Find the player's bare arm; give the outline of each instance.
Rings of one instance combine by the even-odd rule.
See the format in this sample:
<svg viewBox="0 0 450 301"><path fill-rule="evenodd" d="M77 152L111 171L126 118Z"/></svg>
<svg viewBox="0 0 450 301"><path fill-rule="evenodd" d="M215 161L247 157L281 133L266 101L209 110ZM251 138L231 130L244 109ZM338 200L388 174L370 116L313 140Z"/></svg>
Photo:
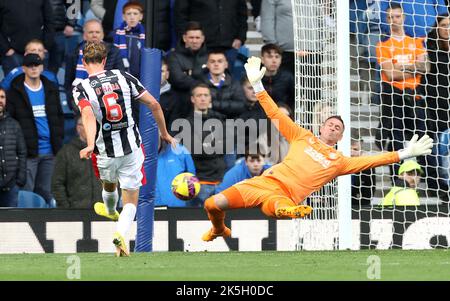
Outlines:
<svg viewBox="0 0 450 301"><path fill-rule="evenodd" d="M142 103L143 103L151 110L159 129L161 134L161 138L168 143L172 145L172 147L176 147L177 142L176 139L171 136L168 132L166 127L165 120L163 113L163 112L159 103L151 94L147 92L142 95L139 99Z"/></svg>
<svg viewBox="0 0 450 301"><path fill-rule="evenodd" d="M85 148L80 151L80 158L83 159L89 159L94 151L97 126L97 122L91 107L90 106L86 106L81 110L82 122L86 132L87 144Z"/></svg>

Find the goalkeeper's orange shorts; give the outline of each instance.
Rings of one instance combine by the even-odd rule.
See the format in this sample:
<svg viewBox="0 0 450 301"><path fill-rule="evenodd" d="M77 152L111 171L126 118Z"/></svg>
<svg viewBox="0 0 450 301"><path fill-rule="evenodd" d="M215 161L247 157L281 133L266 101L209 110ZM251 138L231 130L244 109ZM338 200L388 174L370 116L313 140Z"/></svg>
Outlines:
<svg viewBox="0 0 450 301"><path fill-rule="evenodd" d="M262 177L256 177L236 184L221 192L228 200L228 209L250 208L259 207L264 214L270 217L275 217L275 203L282 203L288 206L296 206L297 204L290 198L288 193L283 189L279 182L270 178Z"/></svg>

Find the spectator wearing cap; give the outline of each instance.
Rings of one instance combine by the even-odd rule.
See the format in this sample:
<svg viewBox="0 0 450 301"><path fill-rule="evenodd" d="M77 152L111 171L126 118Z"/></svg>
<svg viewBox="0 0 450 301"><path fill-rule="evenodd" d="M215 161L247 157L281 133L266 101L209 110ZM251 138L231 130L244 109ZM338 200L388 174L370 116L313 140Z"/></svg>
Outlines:
<svg viewBox="0 0 450 301"><path fill-rule="evenodd" d="M421 167L416 161L412 160L406 160L400 167L398 173L398 178L395 179L394 185L389 192L384 198L381 203L382 206L416 206L420 205L419 197L416 189L420 181L423 174L423 171Z"/></svg>
<svg viewBox="0 0 450 301"><path fill-rule="evenodd" d="M23 69L24 73L13 80L10 89L7 94L8 99L7 110L11 116L19 122L22 128L27 148L27 180L23 189L34 192L41 195L49 204L53 198L51 192L51 180L54 162L54 157L61 147L63 143L64 125L64 117L60 102L59 91L48 79L42 76L43 68L43 62L39 55L31 53L24 56L23 65Z"/></svg>
<svg viewBox="0 0 450 301"><path fill-rule="evenodd" d="M42 41L36 39L32 39L34 40L29 41L25 47L25 55L29 53L34 53L38 54L43 61L45 58L45 47ZM7 74L5 76L1 82L0 85L3 89L8 90L10 89L11 83L16 77L24 73L22 66L18 66L12 70ZM55 73L45 69L44 66L44 70L41 75L45 77L58 86L58 81Z"/></svg>

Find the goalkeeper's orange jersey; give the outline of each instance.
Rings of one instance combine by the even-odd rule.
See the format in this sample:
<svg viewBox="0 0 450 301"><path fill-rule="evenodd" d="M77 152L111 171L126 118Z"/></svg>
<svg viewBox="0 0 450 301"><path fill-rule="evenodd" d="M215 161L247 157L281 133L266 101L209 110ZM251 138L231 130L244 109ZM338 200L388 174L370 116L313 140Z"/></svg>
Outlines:
<svg viewBox="0 0 450 301"><path fill-rule="evenodd" d="M282 162L273 166L265 171L261 177L270 178L275 181L288 193L290 198L297 204L302 201L313 192L318 190L328 182L340 175L355 173L366 169L388 164L394 163L399 161L398 152L383 153L378 155L355 157L347 157L333 147L327 145L313 135L313 133L301 127L292 121L289 117L282 113L267 92L264 91L257 94L257 98L267 115L275 124L279 131L287 140L290 144L290 148L288 153Z"/></svg>

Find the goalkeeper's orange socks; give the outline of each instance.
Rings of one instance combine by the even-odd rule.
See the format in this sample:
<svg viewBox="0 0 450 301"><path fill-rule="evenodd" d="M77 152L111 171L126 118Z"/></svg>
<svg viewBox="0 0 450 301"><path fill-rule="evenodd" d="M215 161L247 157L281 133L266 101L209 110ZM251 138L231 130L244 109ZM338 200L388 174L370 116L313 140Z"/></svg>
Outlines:
<svg viewBox="0 0 450 301"><path fill-rule="evenodd" d="M219 208L216 205L213 197L209 197L205 202L204 207L208 215L208 217L213 225L213 227L202 236L202 240L207 241L211 241L220 236L227 237L231 236L231 230L225 226L224 222L225 216L225 212Z"/></svg>
<svg viewBox="0 0 450 301"><path fill-rule="evenodd" d="M224 221L225 217L225 212L219 208L216 205L213 197L209 197L205 202L204 207L207 212L208 216L208 217L213 225L215 232L222 232L225 227Z"/></svg>

